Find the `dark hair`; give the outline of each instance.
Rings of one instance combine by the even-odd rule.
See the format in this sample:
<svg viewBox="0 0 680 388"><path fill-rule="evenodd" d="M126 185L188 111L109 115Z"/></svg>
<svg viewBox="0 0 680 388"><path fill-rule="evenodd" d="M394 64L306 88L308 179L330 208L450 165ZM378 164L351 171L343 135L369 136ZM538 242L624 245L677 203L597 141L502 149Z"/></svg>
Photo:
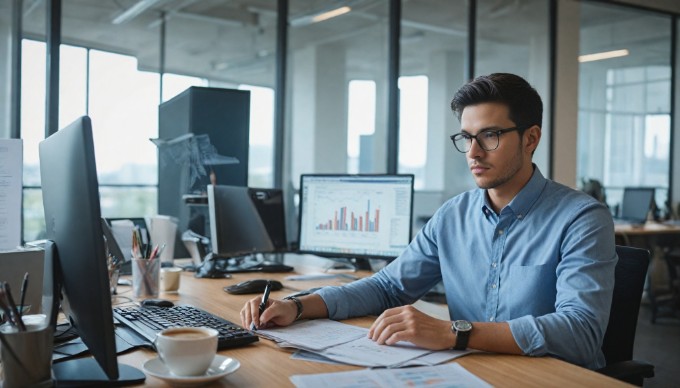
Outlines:
<svg viewBox="0 0 680 388"><path fill-rule="evenodd" d="M456 93L451 102L451 108L459 120L465 107L488 102L497 102L506 105L509 110L509 118L519 127L529 127L535 125L542 127L542 101L536 90L523 78L513 74L505 73L495 73L485 76L480 76L462 86Z"/></svg>

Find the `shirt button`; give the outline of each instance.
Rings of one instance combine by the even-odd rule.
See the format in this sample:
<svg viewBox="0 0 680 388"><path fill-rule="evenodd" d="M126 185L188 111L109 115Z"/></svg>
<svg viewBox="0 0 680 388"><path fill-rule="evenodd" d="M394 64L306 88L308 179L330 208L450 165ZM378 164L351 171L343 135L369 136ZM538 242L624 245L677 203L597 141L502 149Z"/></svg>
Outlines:
<svg viewBox="0 0 680 388"><path fill-rule="evenodd" d="M501 230L498 231L498 234L501 235L505 232L501 229Z"/></svg>
<svg viewBox="0 0 680 388"><path fill-rule="evenodd" d="M493 262L492 265L493 268L496 268L497 266L496 262Z"/></svg>
<svg viewBox="0 0 680 388"><path fill-rule="evenodd" d="M517 217L518 219L522 219L523 217L522 213L521 215L520 213Z"/></svg>
<svg viewBox="0 0 680 388"><path fill-rule="evenodd" d="M490 321L494 321L494 317L490 317L489 320Z"/></svg>
<svg viewBox="0 0 680 388"><path fill-rule="evenodd" d="M496 283L492 284L492 288L495 289L496 288L496 284L494 284Z"/></svg>

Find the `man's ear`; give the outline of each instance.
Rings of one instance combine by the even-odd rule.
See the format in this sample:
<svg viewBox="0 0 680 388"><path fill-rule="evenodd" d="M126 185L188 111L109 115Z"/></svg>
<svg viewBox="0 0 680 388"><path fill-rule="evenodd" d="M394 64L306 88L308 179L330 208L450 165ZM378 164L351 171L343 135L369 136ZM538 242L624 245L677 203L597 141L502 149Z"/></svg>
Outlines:
<svg viewBox="0 0 680 388"><path fill-rule="evenodd" d="M524 143L523 145L526 151L533 153L538 146L541 136L541 129L538 125L534 125L526 130L523 135L524 139Z"/></svg>

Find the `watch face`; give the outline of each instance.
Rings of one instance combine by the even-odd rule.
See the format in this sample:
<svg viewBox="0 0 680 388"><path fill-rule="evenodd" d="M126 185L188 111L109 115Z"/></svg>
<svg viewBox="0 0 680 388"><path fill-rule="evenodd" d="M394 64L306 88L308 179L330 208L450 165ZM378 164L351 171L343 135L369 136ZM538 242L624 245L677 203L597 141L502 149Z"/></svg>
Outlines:
<svg viewBox="0 0 680 388"><path fill-rule="evenodd" d="M454 327L457 331L461 331L465 332L466 331L470 331L472 328L472 324L468 321L462 320L458 320L454 322Z"/></svg>

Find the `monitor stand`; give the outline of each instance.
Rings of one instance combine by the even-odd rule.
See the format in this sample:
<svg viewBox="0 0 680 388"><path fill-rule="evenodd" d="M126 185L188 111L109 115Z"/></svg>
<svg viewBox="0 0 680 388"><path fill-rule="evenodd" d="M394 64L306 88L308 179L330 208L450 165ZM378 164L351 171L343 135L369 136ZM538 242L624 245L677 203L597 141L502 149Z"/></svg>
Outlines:
<svg viewBox="0 0 680 388"><path fill-rule="evenodd" d="M361 270L366 270L371 271L372 269L368 259L360 258L333 258L334 263L327 268L326 272L355 272Z"/></svg>
<svg viewBox="0 0 680 388"><path fill-rule="evenodd" d="M95 359L90 357L72 360L53 364L53 376L57 386L121 386L141 384L145 381L146 375L140 370L125 364L118 364L119 376L117 379L110 379L103 371Z"/></svg>

